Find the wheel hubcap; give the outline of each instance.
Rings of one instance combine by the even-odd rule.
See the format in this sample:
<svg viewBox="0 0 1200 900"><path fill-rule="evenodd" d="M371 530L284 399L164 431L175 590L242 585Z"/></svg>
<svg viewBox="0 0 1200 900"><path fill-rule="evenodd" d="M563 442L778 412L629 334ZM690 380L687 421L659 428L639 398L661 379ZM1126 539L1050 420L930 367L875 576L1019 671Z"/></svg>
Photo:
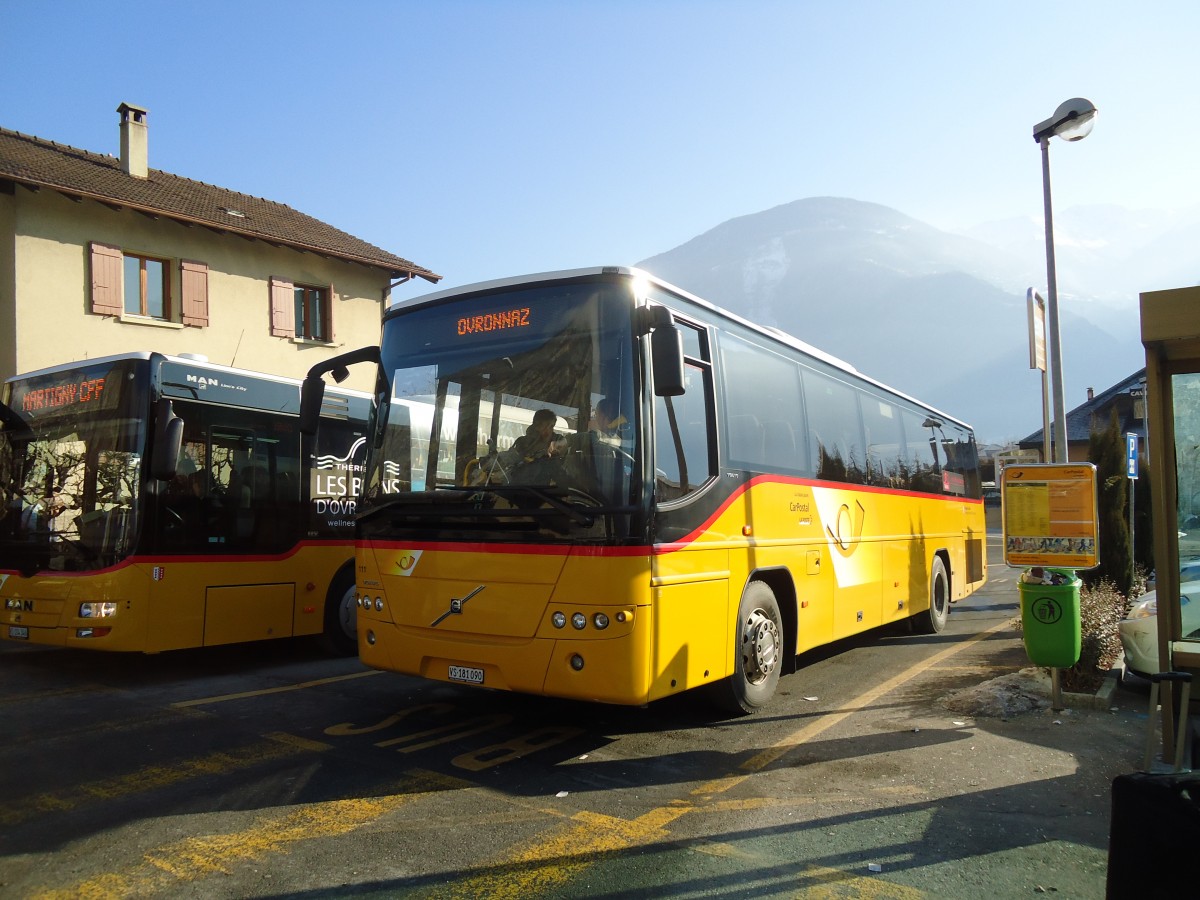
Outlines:
<svg viewBox="0 0 1200 900"><path fill-rule="evenodd" d="M779 662L780 635L776 623L760 609L751 613L747 621L742 640L742 656L747 680L755 684L760 683L773 672Z"/></svg>

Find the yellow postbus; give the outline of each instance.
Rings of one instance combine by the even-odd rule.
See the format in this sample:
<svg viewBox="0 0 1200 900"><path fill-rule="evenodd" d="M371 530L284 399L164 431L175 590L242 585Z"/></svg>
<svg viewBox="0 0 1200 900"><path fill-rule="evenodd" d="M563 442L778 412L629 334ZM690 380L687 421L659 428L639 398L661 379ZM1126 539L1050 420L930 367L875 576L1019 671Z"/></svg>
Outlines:
<svg viewBox="0 0 1200 900"><path fill-rule="evenodd" d="M364 463L369 395L331 389L320 411L320 438L302 437L298 429L300 381L214 365L199 357L130 353L62 365L8 379L0 410L0 637L16 642L103 650L152 652L301 635L322 635L334 651L353 653L356 647L356 612L353 569L353 520Z"/></svg>
<svg viewBox="0 0 1200 900"><path fill-rule="evenodd" d="M969 426L858 373L854 368L776 330L761 327L634 269L599 268L505 280L440 292L395 306L385 313L381 344L313 368L304 386L305 406L319 402L323 373L333 366L374 360L378 374L356 544L360 659L376 668L468 685L620 704L641 704L705 685L732 710L751 711L768 702L781 674L794 671L800 652L902 619L929 633L943 630L952 604L985 583L985 525L976 445Z"/></svg>

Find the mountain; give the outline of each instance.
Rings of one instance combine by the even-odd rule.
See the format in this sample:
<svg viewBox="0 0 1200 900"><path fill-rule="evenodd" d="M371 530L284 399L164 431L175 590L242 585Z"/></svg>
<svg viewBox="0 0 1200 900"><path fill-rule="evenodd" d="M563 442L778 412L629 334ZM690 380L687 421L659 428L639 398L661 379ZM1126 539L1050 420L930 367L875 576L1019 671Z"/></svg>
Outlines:
<svg viewBox="0 0 1200 900"><path fill-rule="evenodd" d="M849 199L824 197L805 199L727 221L676 248L638 263L641 268L746 318L781 329L854 365L859 371L972 424L981 443L1002 443L1042 428L1041 373L1030 370L1025 287L1036 285L1044 292L1044 236L1040 279L1027 254L1028 230L1005 222L969 235L944 232L885 206ZM1087 387L1103 390L1145 364L1137 324L1137 291L1123 298L1114 290L1101 295L1067 294L1060 263L1060 312L1067 409L1085 401ZM1147 259L1156 247L1166 256L1177 232L1165 232L1144 243ZM1084 266L1084 257L1068 253L1068 266Z"/></svg>

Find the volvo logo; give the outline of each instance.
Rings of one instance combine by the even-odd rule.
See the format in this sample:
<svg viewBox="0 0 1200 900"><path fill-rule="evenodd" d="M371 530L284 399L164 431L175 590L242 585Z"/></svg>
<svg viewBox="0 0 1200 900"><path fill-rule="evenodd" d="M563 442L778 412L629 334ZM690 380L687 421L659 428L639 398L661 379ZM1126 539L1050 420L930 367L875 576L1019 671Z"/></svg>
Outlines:
<svg viewBox="0 0 1200 900"><path fill-rule="evenodd" d="M463 598L451 598L449 609L431 623L430 627L436 627L449 616L462 614L463 608L468 601L485 588L485 585L480 585L474 589Z"/></svg>

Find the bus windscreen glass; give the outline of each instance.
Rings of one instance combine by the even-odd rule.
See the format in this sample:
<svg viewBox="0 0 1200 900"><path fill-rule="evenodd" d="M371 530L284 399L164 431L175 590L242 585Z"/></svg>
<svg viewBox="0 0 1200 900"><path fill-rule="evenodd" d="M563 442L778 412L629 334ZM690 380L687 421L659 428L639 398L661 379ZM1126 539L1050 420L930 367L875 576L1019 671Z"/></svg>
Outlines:
<svg viewBox="0 0 1200 900"><path fill-rule="evenodd" d="M148 403L147 371L143 360L127 359L33 376L8 384L0 441L0 546L14 567L26 572L42 568L77 571L113 564L131 550L137 529L138 494L141 489Z"/></svg>
<svg viewBox="0 0 1200 900"><path fill-rule="evenodd" d="M378 404L376 446L368 461L361 525L371 532L371 512L387 507L392 526L408 520L428 538L431 530L451 539L609 539L622 532L637 490L639 447L634 409L634 342L630 321L631 300L627 286L594 283L549 285L466 298L403 312L382 349L384 384Z"/></svg>

